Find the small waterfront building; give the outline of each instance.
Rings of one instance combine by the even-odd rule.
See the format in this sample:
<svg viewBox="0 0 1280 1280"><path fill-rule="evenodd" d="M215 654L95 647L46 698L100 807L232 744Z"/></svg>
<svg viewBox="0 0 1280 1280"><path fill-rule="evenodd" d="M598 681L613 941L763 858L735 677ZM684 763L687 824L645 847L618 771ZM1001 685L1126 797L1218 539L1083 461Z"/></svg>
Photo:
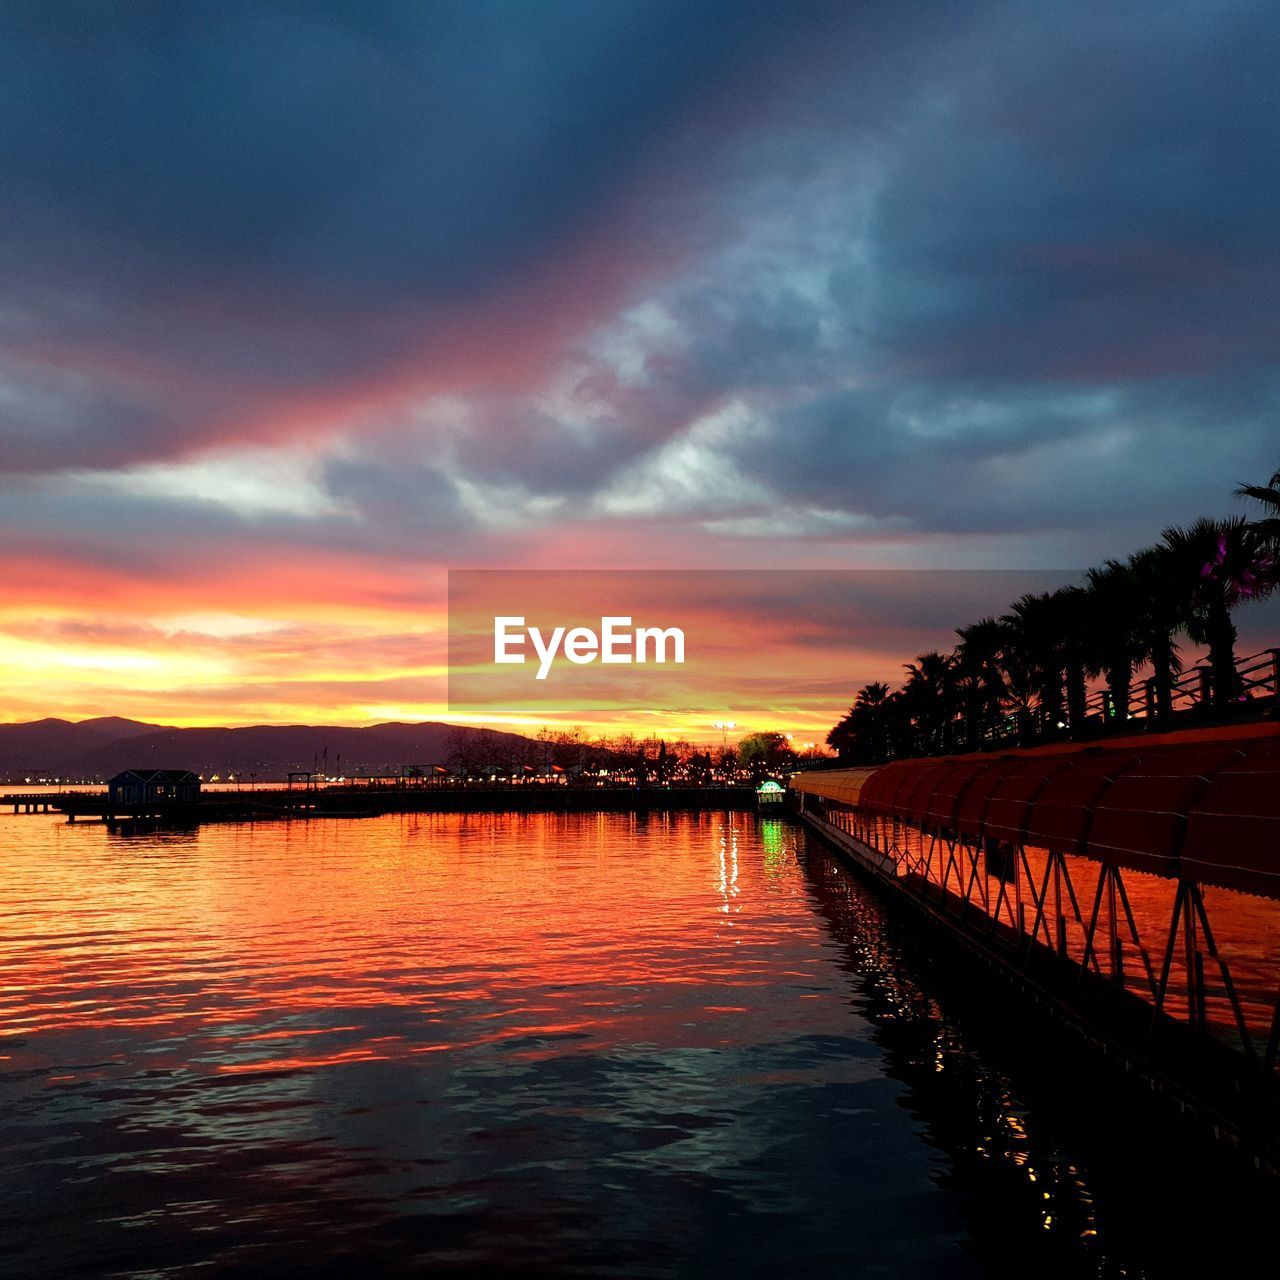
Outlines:
<svg viewBox="0 0 1280 1280"><path fill-rule="evenodd" d="M779 805L785 800L785 790L780 783L772 779L767 779L760 784L757 790L757 800L759 805Z"/></svg>
<svg viewBox="0 0 1280 1280"><path fill-rule="evenodd" d="M107 781L109 803L125 805L156 804L192 804L199 798L201 781L198 775L190 770L176 769L137 769L122 771Z"/></svg>

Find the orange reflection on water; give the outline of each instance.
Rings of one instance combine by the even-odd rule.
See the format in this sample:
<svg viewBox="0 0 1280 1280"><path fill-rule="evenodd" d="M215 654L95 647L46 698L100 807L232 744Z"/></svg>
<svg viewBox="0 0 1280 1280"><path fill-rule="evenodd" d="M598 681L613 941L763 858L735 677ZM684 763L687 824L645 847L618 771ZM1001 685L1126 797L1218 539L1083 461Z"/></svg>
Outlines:
<svg viewBox="0 0 1280 1280"><path fill-rule="evenodd" d="M119 834L22 816L3 821L14 852L0 871L0 1030L15 1065L32 1069L73 1058L110 1061L145 1042L151 1065L230 1073L303 1069L500 1045L513 1056L648 1042L720 1047L760 1036L759 1018L776 1019L802 1003L813 1020L812 998L836 981L821 939L809 927L801 873L793 858L763 857L753 815L650 817L619 815L407 815L360 821L206 827L198 833Z"/></svg>
<svg viewBox="0 0 1280 1280"><path fill-rule="evenodd" d="M0 818L0 1130L6 1134L0 1194L35 1211L0 1221L0 1253L25 1250L30 1274L289 1274L362 1260L388 1275L401 1260L487 1274L541 1246L545 1274L705 1274L713 1236L716 1274L967 1274L969 1249L997 1250L1000 1274L1135 1275L1174 1238L1181 1263L1189 1238L1122 1206L1129 1189L1164 1174L1163 1148L1134 1175L1126 1135L1139 1116L1105 1110L1074 1075L1060 1091L1068 1112L1036 1102L972 1048L865 888L790 826L748 815L446 815L225 827L130 837L46 818ZM1214 1257L1239 1231L1231 1187L1202 1218ZM1116 1237L1139 1242L1112 1262L1099 1188L1122 1203ZM1200 1168L1168 1170L1180 1227L1187 1185L1217 1186ZM966 1237L954 1207L990 1217Z"/></svg>

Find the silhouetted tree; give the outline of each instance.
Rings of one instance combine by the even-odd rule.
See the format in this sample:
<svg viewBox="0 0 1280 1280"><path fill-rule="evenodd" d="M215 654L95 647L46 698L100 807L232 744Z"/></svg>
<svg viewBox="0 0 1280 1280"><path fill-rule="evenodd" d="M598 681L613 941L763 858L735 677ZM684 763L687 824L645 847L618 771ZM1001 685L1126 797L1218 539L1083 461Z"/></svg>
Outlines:
<svg viewBox="0 0 1280 1280"><path fill-rule="evenodd" d="M1113 717L1125 722L1130 710L1133 669L1146 655L1139 637L1139 612L1141 607L1137 575L1131 564L1109 559L1100 568L1089 569L1086 607L1088 634L1086 670L1092 678L1105 674Z"/></svg>
<svg viewBox="0 0 1280 1280"><path fill-rule="evenodd" d="M1251 499L1261 505L1264 514L1250 523L1251 527L1265 542L1267 551L1272 558L1271 573L1273 580L1280 565L1280 470L1276 470L1265 485L1239 485L1235 491L1237 495Z"/></svg>
<svg viewBox="0 0 1280 1280"><path fill-rule="evenodd" d="M1078 586L1065 586L1050 594L1051 605L1057 624L1059 657L1062 664L1067 704L1067 721L1074 734L1084 730L1087 711L1087 686L1086 677L1093 634L1089 592Z"/></svg>
<svg viewBox="0 0 1280 1280"><path fill-rule="evenodd" d="M1086 585L1020 596L1005 615L957 628L958 644L953 654L927 653L906 666L907 680L897 692L878 682L860 689L851 708L826 738L843 759L871 760L952 750L961 740L971 748L998 737L1011 716L1020 742L1028 742L1069 722L1073 735L1086 729L1088 679L1105 678L1113 717L1122 721L1129 717L1134 670L1150 663L1155 717L1171 715L1175 677L1182 668L1177 639L1181 633L1208 649L1213 704L1225 708L1243 696L1242 680L1236 670L1234 608L1280 588L1280 474L1278 470L1264 486L1242 485L1235 492L1262 505L1261 518L1202 519L1189 526L1165 529L1161 543L1089 571Z"/></svg>
<svg viewBox="0 0 1280 1280"><path fill-rule="evenodd" d="M922 754L948 750L951 745L951 727L955 712L955 661L953 656L932 651L918 656L916 661L905 666L908 677L902 691L903 703L916 733L915 749Z"/></svg>
<svg viewBox="0 0 1280 1280"><path fill-rule="evenodd" d="M1188 586L1191 604L1185 627L1192 641L1208 646L1214 704L1224 707L1240 698L1244 689L1235 665L1236 628L1230 613L1238 603L1265 595L1274 587L1269 572L1271 562L1264 537L1241 517L1218 520L1203 518L1187 528L1173 527L1164 530L1163 545L1170 551L1170 565L1177 578Z"/></svg>
<svg viewBox="0 0 1280 1280"><path fill-rule="evenodd" d="M965 723L967 747L978 750L987 734L996 732L1007 691L1005 675L1000 662L1007 637L1004 626L994 617L988 617L968 626L956 628L960 641L956 649L955 675L960 711Z"/></svg>
<svg viewBox="0 0 1280 1280"><path fill-rule="evenodd" d="M743 764L749 766L755 776L762 777L767 771L785 767L790 764L793 756L789 740L784 733L776 731L763 731L744 736L738 744L738 755Z"/></svg>
<svg viewBox="0 0 1280 1280"><path fill-rule="evenodd" d="M890 744L889 719L891 711L889 686L883 682L873 682L857 691L853 705L839 723L828 733L826 741L842 759L870 762L883 760L888 757Z"/></svg>
<svg viewBox="0 0 1280 1280"><path fill-rule="evenodd" d="M1172 553L1166 546L1158 545L1136 552L1127 562L1134 584L1135 602L1134 635L1138 656L1137 661L1150 663L1155 697L1155 715L1166 719L1172 712L1172 694L1175 677L1183 669L1176 637L1186 626L1190 616L1194 584L1180 574Z"/></svg>
<svg viewBox="0 0 1280 1280"><path fill-rule="evenodd" d="M1012 604L1010 611L1002 619L1006 627L1006 657L1008 664L1019 671L1034 689L1041 722L1053 726L1061 722L1063 714L1063 681L1059 629L1061 618L1059 605L1051 593L1025 594Z"/></svg>

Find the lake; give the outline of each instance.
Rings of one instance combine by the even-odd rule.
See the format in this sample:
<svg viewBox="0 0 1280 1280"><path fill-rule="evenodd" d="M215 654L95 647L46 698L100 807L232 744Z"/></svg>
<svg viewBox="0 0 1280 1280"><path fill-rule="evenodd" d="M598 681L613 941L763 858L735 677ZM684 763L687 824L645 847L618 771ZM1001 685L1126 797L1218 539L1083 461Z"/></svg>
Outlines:
<svg viewBox="0 0 1280 1280"><path fill-rule="evenodd" d="M5 1276L554 1275L677 1276L1173 1276L1198 1258L1229 1270L1235 1253L1265 1239L1264 1190L1233 1182L1156 1118L1136 1114L1018 1046L1017 1016L986 1011L869 891L787 821L744 815L397 815L374 819L206 826L195 832L121 832L39 816L0 815L0 1255Z"/></svg>

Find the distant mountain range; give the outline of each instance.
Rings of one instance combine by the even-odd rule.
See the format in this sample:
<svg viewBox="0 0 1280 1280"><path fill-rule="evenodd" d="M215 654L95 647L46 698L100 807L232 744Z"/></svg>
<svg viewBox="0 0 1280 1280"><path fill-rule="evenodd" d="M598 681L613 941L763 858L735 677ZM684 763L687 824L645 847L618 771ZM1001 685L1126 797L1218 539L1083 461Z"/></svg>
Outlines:
<svg viewBox="0 0 1280 1280"><path fill-rule="evenodd" d="M32 722L0 724L0 777L16 782L33 775L102 779L127 768L186 767L206 776L255 773L262 779L282 778L288 771L322 767L332 774L375 770L409 764L426 766L446 763L464 740L471 763L498 762L516 752L527 753L534 743L520 735L484 729L465 729L439 722L413 723L390 722L362 728L302 725L229 728L177 728L114 717L104 717L77 722L51 718Z"/></svg>

